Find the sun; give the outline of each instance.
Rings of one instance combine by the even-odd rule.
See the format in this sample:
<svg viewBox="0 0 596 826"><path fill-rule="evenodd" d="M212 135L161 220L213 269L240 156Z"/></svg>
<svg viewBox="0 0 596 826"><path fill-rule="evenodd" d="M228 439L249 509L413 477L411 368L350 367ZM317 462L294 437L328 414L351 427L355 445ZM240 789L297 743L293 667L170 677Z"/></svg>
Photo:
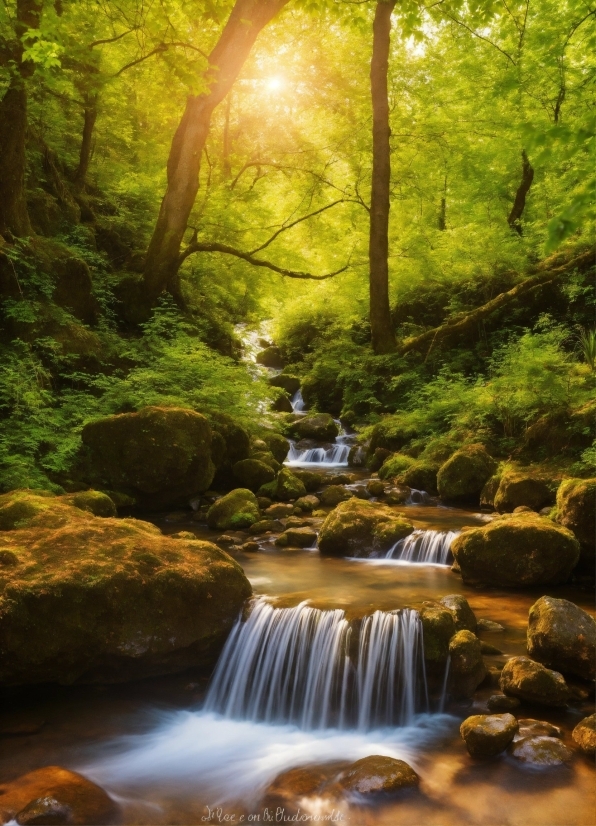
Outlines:
<svg viewBox="0 0 596 826"><path fill-rule="evenodd" d="M267 90L272 92L279 91L284 87L285 81L283 77L278 75L270 77L266 80L266 86Z"/></svg>

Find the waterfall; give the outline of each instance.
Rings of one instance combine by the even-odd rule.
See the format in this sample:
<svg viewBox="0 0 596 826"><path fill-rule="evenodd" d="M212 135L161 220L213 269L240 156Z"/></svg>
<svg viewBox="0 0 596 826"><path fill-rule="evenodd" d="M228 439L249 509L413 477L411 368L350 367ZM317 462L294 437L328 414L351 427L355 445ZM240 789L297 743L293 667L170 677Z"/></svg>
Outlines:
<svg viewBox="0 0 596 826"><path fill-rule="evenodd" d="M350 445L337 442L329 447L323 447L311 448L303 450L296 448L295 444L291 443L289 452L286 461L289 466L299 466L311 464L315 464L339 466L347 466L350 449Z"/></svg>
<svg viewBox="0 0 596 826"><path fill-rule="evenodd" d="M430 495L425 491L415 489L411 487L410 492L405 504L414 505L428 505L432 504L432 499Z"/></svg>
<svg viewBox="0 0 596 826"><path fill-rule="evenodd" d="M418 613L409 609L388 613L378 611L362 620L357 655L350 644L353 629L341 610L323 611L310 607L304 602L293 608L275 609L263 599L258 599L247 621L238 620L223 650L206 698L205 708L230 718L271 723L293 723L306 730L331 728L367 730L376 726L410 724L416 713L428 707L422 643L422 624Z"/></svg>
<svg viewBox="0 0 596 826"><path fill-rule="evenodd" d="M431 530L416 530L411 534L398 542L386 553L386 558L399 560L405 562L421 564L430 564L447 565L451 564L450 546L454 538L459 535L459 531L442 532Z"/></svg>
<svg viewBox="0 0 596 826"><path fill-rule="evenodd" d="M305 412L306 409L304 400L301 392L299 388L293 396L291 400L292 409L294 413L300 413Z"/></svg>

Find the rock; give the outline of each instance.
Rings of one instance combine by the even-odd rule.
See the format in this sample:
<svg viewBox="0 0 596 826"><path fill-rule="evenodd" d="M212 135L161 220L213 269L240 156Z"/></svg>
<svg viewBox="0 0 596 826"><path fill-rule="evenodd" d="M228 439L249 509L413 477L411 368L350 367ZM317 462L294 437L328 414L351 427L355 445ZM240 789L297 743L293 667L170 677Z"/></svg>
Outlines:
<svg viewBox="0 0 596 826"><path fill-rule="evenodd" d="M305 548L313 546L316 542L317 536L316 532L310 527L299 527L297 528L291 528L287 530L282 535L288 540L283 544L293 547Z"/></svg>
<svg viewBox="0 0 596 826"><path fill-rule="evenodd" d="M249 541L240 545L239 548L242 552L249 553L254 553L259 552L260 548L257 542L253 541Z"/></svg>
<svg viewBox="0 0 596 826"><path fill-rule="evenodd" d="M373 451L369 451L367 459L367 465L369 469L374 472L380 471L380 470L383 465L392 455L391 451L380 447Z"/></svg>
<svg viewBox="0 0 596 826"><path fill-rule="evenodd" d="M265 486L268 490L271 490L273 497L285 502L300 498L306 495L306 490L302 481L287 468L284 467L279 473L276 480Z"/></svg>
<svg viewBox="0 0 596 826"><path fill-rule="evenodd" d="M388 794L394 794L404 789L418 786L419 778L416 773L406 762L385 756L374 755L359 760L352 764L338 776L338 784L347 792L361 795Z"/></svg>
<svg viewBox="0 0 596 826"><path fill-rule="evenodd" d="M289 397L283 390L279 390L277 396L274 400L271 405L271 410L276 412L287 413L292 413L293 409L291 401Z"/></svg>
<svg viewBox="0 0 596 826"><path fill-rule="evenodd" d="M495 586L520 587L543 584L558 584L567 581L579 558L579 544L571 532L554 524L549 520L534 514L521 514L496 518L488 525L463 532L452 542L451 550L460 568L464 583L483 583Z"/></svg>
<svg viewBox="0 0 596 826"><path fill-rule="evenodd" d="M313 492L319 490L323 484L323 478L322 474L306 470L294 468L292 471L296 477L300 479L304 485L307 492Z"/></svg>
<svg viewBox="0 0 596 826"><path fill-rule="evenodd" d="M265 516L271 519L281 519L290 516L293 512L293 505L282 503L276 503L267 508L264 513Z"/></svg>
<svg viewBox="0 0 596 826"><path fill-rule="evenodd" d="M294 504L298 508L303 511L307 512L311 512L320 506L320 502L319 498L311 494L298 498Z"/></svg>
<svg viewBox="0 0 596 826"><path fill-rule="evenodd" d="M511 697L504 695L491 695L487 702L488 709L493 712L510 712L516 710L521 705L521 701L516 697Z"/></svg>
<svg viewBox="0 0 596 826"><path fill-rule="evenodd" d="M482 488L480 495L480 508L486 510L494 510L494 501L500 482L500 474L495 474L489 478Z"/></svg>
<svg viewBox="0 0 596 826"><path fill-rule="evenodd" d="M385 491L385 504L392 505L404 504L409 498L411 494L411 489L406 486L394 486Z"/></svg>
<svg viewBox="0 0 596 826"><path fill-rule="evenodd" d="M368 452L367 448L361 445L353 445L350 449L348 457L348 465L351 467L361 468L365 466L368 458Z"/></svg>
<svg viewBox="0 0 596 826"><path fill-rule="evenodd" d="M171 534L170 533L170 537L176 539L182 539L192 541L198 540L197 539L196 535L189 531L178 531L178 532Z"/></svg>
<svg viewBox="0 0 596 826"><path fill-rule="evenodd" d="M267 789L265 795L264 805L273 806L291 806L299 799L315 795L320 791L327 781L327 775L316 768L298 767L284 772L277 776Z"/></svg>
<svg viewBox="0 0 596 826"><path fill-rule="evenodd" d="M426 462L415 462L395 479L397 483L418 490L422 490L432 495L437 495L437 475L439 466L435 464Z"/></svg>
<svg viewBox="0 0 596 826"><path fill-rule="evenodd" d="M262 439L265 443L277 462L282 463L286 460L290 445L288 441L285 437L278 433L270 431L267 431L262 434Z"/></svg>
<svg viewBox="0 0 596 826"><path fill-rule="evenodd" d="M250 459L254 459L259 461L271 468L275 474L280 470L282 466L275 458L271 452L267 451L263 451L261 452L256 452L251 454Z"/></svg>
<svg viewBox="0 0 596 826"><path fill-rule="evenodd" d="M406 422L399 414L394 416L387 416L375 425L371 433L370 452L373 453L379 448L387 450L387 455L391 452L400 452L411 440L419 435L416 426Z"/></svg>
<svg viewBox="0 0 596 826"><path fill-rule="evenodd" d="M518 724L516 718L510 713L495 715L475 715L466 719L460 726L460 733L466 744L468 751L472 757L492 757L501 753L512 741L514 736L518 730Z"/></svg>
<svg viewBox="0 0 596 826"><path fill-rule="evenodd" d="M558 727L546 721L541 721L531 718L518 718L519 729L515 737L516 740L521 739L526 737L543 736L562 738L562 730Z"/></svg>
<svg viewBox="0 0 596 826"><path fill-rule="evenodd" d="M207 523L210 528L221 530L249 527L260 519L258 504L255 495L249 489L239 488L234 490L217 500L209 509L207 516Z"/></svg>
<svg viewBox="0 0 596 826"><path fill-rule="evenodd" d="M213 434L217 433L223 445L223 452L215 463L218 467L221 463L227 468L244 459L249 458L250 450L250 437L246 430L230 415L217 411L205 410L204 414L209 420Z"/></svg>
<svg viewBox="0 0 596 826"><path fill-rule="evenodd" d="M405 472L410 466L414 464L415 460L411 457L407 455L399 453L389 454L389 457L384 461L382 466L379 470L379 477L382 479L391 479L396 477Z"/></svg>
<svg viewBox="0 0 596 826"><path fill-rule="evenodd" d="M285 520L285 525L286 529L291 528L299 528L306 527L310 525L310 520L303 518L305 517L299 516L294 515L289 517Z"/></svg>
<svg viewBox="0 0 596 826"><path fill-rule="evenodd" d="M574 741L583 753L592 756L596 753L596 714L592 714L578 723L573 730L572 737Z"/></svg>
<svg viewBox="0 0 596 826"><path fill-rule="evenodd" d="M389 550L398 540L412 533L413 527L403 515L395 513L387 506L355 498L351 498L341 504L327 516L319 534L319 549L322 555L339 556L365 556Z"/></svg>
<svg viewBox="0 0 596 826"><path fill-rule="evenodd" d="M278 369L282 369L284 366L283 358L279 347L273 345L268 347L257 354L256 359L257 363L269 368Z"/></svg>
<svg viewBox="0 0 596 826"><path fill-rule="evenodd" d="M525 506L537 512L546 505L554 504L555 498L554 494L546 480L542 479L530 474L518 471L507 471L502 476L494 500L494 508L500 512L511 512L520 506Z"/></svg>
<svg viewBox="0 0 596 826"><path fill-rule="evenodd" d="M271 467L255 458L250 458L239 461L233 465L233 475L235 480L241 487L246 488L254 492L258 491L261 486L275 479L275 472Z"/></svg>
<svg viewBox="0 0 596 826"><path fill-rule="evenodd" d="M267 497L261 497L257 496L257 502L260 510L263 511L267 510L274 503L271 499Z"/></svg>
<svg viewBox="0 0 596 826"><path fill-rule="evenodd" d="M287 392L290 397L294 395L300 388L300 380L297 376L282 373L271 377L267 380L270 386L281 388Z"/></svg>
<svg viewBox="0 0 596 826"><path fill-rule="evenodd" d="M469 605L468 601L462 595L456 594L451 594L442 598L439 602L452 613L454 619L456 631L463 630L468 630L475 634L477 628L477 621L474 613Z"/></svg>
<svg viewBox="0 0 596 826"><path fill-rule="evenodd" d="M375 479L370 479L366 485L366 489L368 493L372 496L377 497L383 496L385 492L385 484L381 480Z"/></svg>
<svg viewBox="0 0 596 826"><path fill-rule="evenodd" d="M356 477L351 474L341 473L339 474L335 474L326 478L325 480L328 485L349 485L355 481Z"/></svg>
<svg viewBox="0 0 596 826"><path fill-rule="evenodd" d="M48 766L31 772L0 786L0 815L3 822L16 820L18 824L67 824L89 826L114 823L118 816L118 807L102 788L79 774L57 766Z"/></svg>
<svg viewBox="0 0 596 826"><path fill-rule="evenodd" d="M562 525L572 531L580 543L581 551L580 564L583 571L594 574L596 551L596 478L590 479L573 479L565 480L560 486L557 492L557 521Z"/></svg>
<svg viewBox="0 0 596 826"><path fill-rule="evenodd" d="M284 527L280 521L272 519L262 519L250 526L251 533L256 534L260 534L270 532L278 532L283 531Z"/></svg>
<svg viewBox="0 0 596 826"><path fill-rule="evenodd" d="M546 736L525 737L514 742L510 748L510 753L516 760L538 767L553 767L565 764L573 757L572 752L558 739Z"/></svg>
<svg viewBox="0 0 596 826"><path fill-rule="evenodd" d="M455 452L440 468L437 475L437 487L440 498L446 501L462 502L471 501L479 501L480 494L486 482L495 472L497 464L482 444L475 444L463 448Z"/></svg>
<svg viewBox="0 0 596 826"><path fill-rule="evenodd" d="M505 629L503 625L494 621L484 618L482 618L477 621L477 631L481 631L494 633L503 632Z"/></svg>
<svg viewBox="0 0 596 826"><path fill-rule="evenodd" d="M495 646L485 642L481 641L481 653L484 655L501 655L504 653Z"/></svg>
<svg viewBox="0 0 596 826"><path fill-rule="evenodd" d="M97 487L117 490L134 497L141 507L149 509L162 509L175 504L184 504L196 494L208 489L214 477L215 467L211 458L212 430L206 418L195 411L179 408L145 407L139 412L111 416L88 423L82 430L82 441L89 461L84 475Z"/></svg>
<svg viewBox="0 0 596 826"><path fill-rule="evenodd" d="M93 514L99 517L117 517L117 512L116 505L108 495L102 492L93 490L78 492L67 497L75 507Z"/></svg>
<svg viewBox="0 0 596 826"><path fill-rule="evenodd" d="M352 491L347 489L341 485L337 485L333 484L325 489L320 496L320 502L323 506L330 507L334 507L344 501L351 499L355 495Z"/></svg>
<svg viewBox="0 0 596 826"><path fill-rule="evenodd" d="M456 632L454 617L451 611L437 603L426 603L420 613L423 629L424 656L428 667L436 673L444 670L445 664L449 656L449 642Z"/></svg>
<svg viewBox="0 0 596 826"><path fill-rule="evenodd" d="M302 417L290 425L288 429L291 436L297 439L312 439L317 441L328 442L333 441L339 432L338 427L331 415L324 413L309 415Z"/></svg>
<svg viewBox="0 0 596 826"><path fill-rule="evenodd" d="M550 706L560 707L565 706L569 697L569 689L562 675L555 671L549 669L525 656L510 658L501 672L500 687L503 692L510 696L516 696L525 701Z"/></svg>
<svg viewBox="0 0 596 826"><path fill-rule="evenodd" d="M463 630L457 632L450 641L449 646L450 661L449 678L450 693L457 699L471 697L476 689L485 678L487 673L482 657L480 640L471 631Z"/></svg>
<svg viewBox="0 0 596 826"><path fill-rule="evenodd" d="M534 659L563 673L575 675L587 680L594 680L596 676L596 622L590 615L568 600L543 596L530 608L527 635L528 654Z"/></svg>

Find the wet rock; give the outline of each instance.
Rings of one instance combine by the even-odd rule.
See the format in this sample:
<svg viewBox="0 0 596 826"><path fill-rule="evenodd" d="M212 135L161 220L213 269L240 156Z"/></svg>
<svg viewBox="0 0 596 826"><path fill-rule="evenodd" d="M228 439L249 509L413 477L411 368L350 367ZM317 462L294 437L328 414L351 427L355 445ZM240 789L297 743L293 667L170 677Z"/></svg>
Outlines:
<svg viewBox="0 0 596 826"><path fill-rule="evenodd" d="M341 773L338 778L338 784L347 792L365 796L379 794L394 794L404 789L418 786L419 778L416 773L406 762L389 757L375 755L358 760Z"/></svg>
<svg viewBox="0 0 596 826"><path fill-rule="evenodd" d="M256 359L257 363L269 368L278 369L282 369L284 366L283 358L279 347L273 345L268 347L257 354Z"/></svg>
<svg viewBox="0 0 596 826"><path fill-rule="evenodd" d="M445 501L463 502L468 501L478 501L482 490L486 482L495 472L497 464L482 444L475 444L463 448L452 455L440 468L437 475L437 485L439 496Z"/></svg>
<svg viewBox="0 0 596 826"><path fill-rule="evenodd" d="M331 442L335 439L339 432L338 426L330 415L325 413L307 415L292 423L288 428L288 434L294 438L299 439L311 439L321 442Z"/></svg>
<svg viewBox="0 0 596 826"><path fill-rule="evenodd" d="M273 455L277 462L283 463L287 457L290 445L287 439L282 435L278 433L270 431L262 433L262 440L266 445L268 449Z"/></svg>
<svg viewBox="0 0 596 826"><path fill-rule="evenodd" d="M596 478L590 479L573 479L565 480L560 486L557 492L557 521L562 525L572 531L580 543L581 551L580 562L581 570L593 575L595 566L596 550Z"/></svg>
<svg viewBox="0 0 596 826"><path fill-rule="evenodd" d="M323 478L322 474L307 470L299 469L295 469L292 471L296 477L302 481L307 492L311 493L320 489L323 484Z"/></svg>
<svg viewBox="0 0 596 826"><path fill-rule="evenodd" d="M284 527L279 520L269 519L262 519L250 526L250 530L252 534L261 534L269 532L280 532L284 530Z"/></svg>
<svg viewBox="0 0 596 826"><path fill-rule="evenodd" d="M432 671L443 670L449 655L449 642L456 632L454 617L451 611L437 603L426 603L420 613L423 629L423 638L425 661Z"/></svg>
<svg viewBox="0 0 596 826"><path fill-rule="evenodd" d="M596 714L592 714L578 723L573 730L572 735L574 741L581 751L586 754L592 756L596 753Z"/></svg>
<svg viewBox="0 0 596 826"><path fill-rule="evenodd" d="M293 806L296 800L318 794L327 781L327 775L318 769L305 767L297 767L284 772L277 776L267 789L265 795L264 806L288 805Z"/></svg>
<svg viewBox="0 0 596 826"><path fill-rule="evenodd" d="M546 721L542 721L531 718L519 718L518 721L519 728L517 733L515 739L521 739L527 737L542 736L562 738L562 730L558 727Z"/></svg>
<svg viewBox="0 0 596 826"><path fill-rule="evenodd" d="M93 490L87 490L73 494L64 498L78 508L99 517L117 517L117 512L116 505L108 495L102 492Z"/></svg>
<svg viewBox="0 0 596 826"><path fill-rule="evenodd" d="M267 508L264 515L270 518L277 519L281 519L290 516L293 512L293 505L282 503L276 503Z"/></svg>
<svg viewBox="0 0 596 826"><path fill-rule="evenodd" d="M525 737L514 742L510 748L510 754L516 759L524 763L537 767L549 768L563 765L572 759L572 752L558 739L546 736Z"/></svg>
<svg viewBox="0 0 596 826"><path fill-rule="evenodd" d="M233 475L235 480L242 488L246 488L254 492L258 491L261 486L275 479L275 472L270 466L259 460L254 458L250 458L239 461L233 465Z"/></svg>
<svg viewBox="0 0 596 826"><path fill-rule="evenodd" d="M198 540L195 534L189 531L179 531L170 535L170 537L174 539L182 539L192 541Z"/></svg>
<svg viewBox="0 0 596 826"><path fill-rule="evenodd" d="M316 542L317 536L316 532L312 528L306 527L302 527L298 528L291 528L285 531L282 535L286 541L282 544L292 547L304 548L313 546Z"/></svg>
<svg viewBox="0 0 596 826"><path fill-rule="evenodd" d="M486 676L486 668L482 658L480 640L469 631L463 630L456 633L450 641L449 646L450 661L449 678L450 693L457 699L471 697L478 686L482 683Z"/></svg>
<svg viewBox="0 0 596 826"><path fill-rule="evenodd" d="M365 556L386 551L399 540L412 533L413 527L402 514L395 513L387 506L358 499L353 497L341 504L327 516L321 528L319 539L319 547L321 554L335 556Z"/></svg>
<svg viewBox="0 0 596 826"><path fill-rule="evenodd" d="M289 517L285 521L285 528L299 528L306 527L310 525L310 519L305 519L302 515L298 516L294 515Z"/></svg>
<svg viewBox="0 0 596 826"><path fill-rule="evenodd" d="M298 498L294 504L298 508L303 511L307 512L311 512L319 507L321 503L318 497L312 494L310 494L303 497Z"/></svg>
<svg viewBox="0 0 596 826"><path fill-rule="evenodd" d="M138 412L106 417L86 424L82 432L82 440L88 459L84 477L96 487L114 489L133 496L142 508L161 509L177 503L185 503L196 494L208 489L216 472L211 457L212 430L207 419L196 411L178 408L147 407Z"/></svg>
<svg viewBox="0 0 596 826"><path fill-rule="evenodd" d="M249 541L242 544L239 549L243 552L248 553L254 553L259 552L260 548L257 542L253 541Z"/></svg>
<svg viewBox="0 0 596 826"><path fill-rule="evenodd" d="M352 489L354 494L357 498L365 500L369 500L372 498L370 493L366 489L365 485L357 485Z"/></svg>
<svg viewBox="0 0 596 826"><path fill-rule="evenodd" d="M493 655L500 655L504 653L495 646L485 642L481 641L481 653L488 656Z"/></svg>
<svg viewBox="0 0 596 826"><path fill-rule="evenodd" d="M355 445L350 448L348 459L348 464L350 467L363 468L366 464L368 456L368 452L367 448L361 445Z"/></svg>
<svg viewBox="0 0 596 826"><path fill-rule="evenodd" d="M554 504L555 496L548 481L531 474L517 471L507 471L502 475L494 501L494 508L500 512L511 512L521 506L525 506L537 512L546 505Z"/></svg>
<svg viewBox="0 0 596 826"><path fill-rule="evenodd" d="M366 489L371 496L378 497L382 496L385 492L385 484L381 480L375 479L370 479L366 485Z"/></svg>
<svg viewBox="0 0 596 826"><path fill-rule="evenodd" d="M406 486L394 486L386 490L385 495L385 504L392 505L404 504L409 498L411 494L411 489Z"/></svg>
<svg viewBox="0 0 596 826"><path fill-rule="evenodd" d="M488 709L493 712L511 712L517 709L521 705L521 701L516 697L510 697L502 694L500 695L491 695L487 702Z"/></svg>
<svg viewBox="0 0 596 826"><path fill-rule="evenodd" d="M263 512L267 510L273 503L272 499L266 497L258 496L257 501L259 508Z"/></svg>
<svg viewBox="0 0 596 826"><path fill-rule="evenodd" d="M320 496L320 501L323 506L330 507L335 507L341 502L346 501L354 496L353 491L347 489L341 485L337 485L333 484L325 489Z"/></svg>
<svg viewBox="0 0 596 826"><path fill-rule="evenodd" d="M217 500L209 509L207 516L207 523L210 528L221 530L249 527L260 519L258 504L255 495L249 489L239 488L234 490Z"/></svg>
<svg viewBox="0 0 596 826"><path fill-rule="evenodd" d="M285 413L292 413L293 409L291 401L288 395L283 391L279 389L277 397L271 404L271 410L276 412Z"/></svg>
<svg viewBox="0 0 596 826"><path fill-rule="evenodd" d="M518 730L518 724L516 718L510 713L495 715L475 715L468 718L461 724L460 733L466 744L468 751L472 757L493 757L503 752L512 741L514 736Z"/></svg>
<svg viewBox="0 0 596 826"><path fill-rule="evenodd" d="M254 459L266 465L273 470L275 474L280 470L282 466L275 458L271 452L267 451L259 451L251 454L250 459Z"/></svg>
<svg viewBox="0 0 596 826"><path fill-rule="evenodd" d="M259 490L259 495L267 495L279 500L286 502L300 498L306 495L306 490L302 481L287 468L283 467L275 480L262 486Z"/></svg>
<svg viewBox="0 0 596 826"><path fill-rule="evenodd" d="M484 510L494 510L494 501L500 482L500 474L495 474L489 478L482 488L480 495L480 507Z"/></svg>
<svg viewBox="0 0 596 826"><path fill-rule="evenodd" d="M554 524L549 520L532 513L498 517L488 525L463 532L452 542L451 550L460 568L463 581L471 584L482 583L496 586L521 587L542 584L556 584L566 582L579 559L579 544L571 532Z"/></svg>
<svg viewBox="0 0 596 826"><path fill-rule="evenodd" d="M567 674L572 674L593 681L596 677L596 622L590 615L568 600L543 596L530 608L527 635L528 653L533 659Z"/></svg>
<svg viewBox="0 0 596 826"><path fill-rule="evenodd" d="M504 626L497 622L484 618L482 618L477 621L477 631L489 632L493 633L502 632L505 630Z"/></svg>
<svg viewBox="0 0 596 826"><path fill-rule="evenodd" d="M300 388L300 382L299 378L293 375L283 373L271 377L267 380L270 386L281 388L287 392L289 396L293 396Z"/></svg>
<svg viewBox="0 0 596 826"><path fill-rule="evenodd" d="M525 701L550 706L565 706L569 698L569 689L563 677L560 673L549 669L525 656L510 658L501 672L500 687L505 694L512 696L516 696Z"/></svg>
<svg viewBox="0 0 596 826"><path fill-rule="evenodd" d="M351 474L341 473L339 474L334 474L326 478L327 484L332 485L348 485L354 482L356 477Z"/></svg>
<svg viewBox="0 0 596 826"><path fill-rule="evenodd" d="M402 473L395 478L396 483L418 490L422 490L432 495L436 495L438 490L437 485L437 476L439 468L437 464L419 461L414 463Z"/></svg>
<svg viewBox="0 0 596 826"><path fill-rule="evenodd" d="M14 819L19 824L50 823L89 826L114 823L118 816L118 807L103 789L79 774L57 766L48 766L28 773L11 782L0 785L0 814L3 822Z"/></svg>
<svg viewBox="0 0 596 826"><path fill-rule="evenodd" d="M452 594L441 598L440 603L452 613L454 619L456 631L463 630L467 630L475 633L477 629L477 621L475 615L468 602L462 595L456 594Z"/></svg>

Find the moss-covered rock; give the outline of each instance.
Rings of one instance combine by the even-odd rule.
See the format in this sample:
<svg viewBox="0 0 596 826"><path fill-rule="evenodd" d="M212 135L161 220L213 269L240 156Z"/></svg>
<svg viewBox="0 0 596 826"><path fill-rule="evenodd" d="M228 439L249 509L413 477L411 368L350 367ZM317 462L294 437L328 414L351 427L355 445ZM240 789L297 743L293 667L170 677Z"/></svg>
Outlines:
<svg viewBox="0 0 596 826"><path fill-rule="evenodd" d="M354 496L354 492L341 485L330 485L324 490L320 496L320 501L323 506L330 507L335 507L341 502L346 501Z"/></svg>
<svg viewBox="0 0 596 826"><path fill-rule="evenodd" d="M2 533L2 548L17 560L10 566L3 565L0 598L0 649L2 653L2 682L11 685L41 683L116 682L181 671L192 666L211 668L245 598L252 592L239 564L210 543L165 537L154 525L132 519L98 518L70 504L65 497L46 498L51 507L33 514L18 528Z"/></svg>
<svg viewBox="0 0 596 826"><path fill-rule="evenodd" d="M596 679L596 621L586 612L568 600L544 596L535 602L530 609L527 636L528 653L534 659L565 674L571 674L589 680Z"/></svg>
<svg viewBox="0 0 596 826"><path fill-rule="evenodd" d="M484 485L480 494L480 507L487 510L494 510L494 500L500 484L501 477L499 473L497 473L490 477Z"/></svg>
<svg viewBox="0 0 596 826"><path fill-rule="evenodd" d="M214 476L215 468L211 458L211 428L206 418L195 411L179 408L146 407L139 412L106 417L87 424L82 430L82 440L88 454L87 475L95 487L119 490L134 497L140 506L149 509L159 509L178 504L186 504L188 499L209 488Z"/></svg>
<svg viewBox="0 0 596 826"><path fill-rule="evenodd" d="M275 471L267 464L254 458L249 458L233 464L233 473L235 481L243 487L255 492L259 490L261 486L275 479Z"/></svg>
<svg viewBox="0 0 596 826"><path fill-rule="evenodd" d="M476 689L485 678L487 673L482 656L480 640L471 631L463 630L457 632L450 641L449 646L450 661L449 676L449 686L451 694L457 698L464 698L471 697Z"/></svg>
<svg viewBox="0 0 596 826"><path fill-rule="evenodd" d="M579 544L571 532L532 512L500 517L485 526L463 532L452 542L451 549L465 582L511 587L523 587L532 585L562 583L567 581L579 558Z"/></svg>
<svg viewBox="0 0 596 826"><path fill-rule="evenodd" d="M76 492L67 498L75 507L89 512L98 517L117 517L116 503L105 493L93 490Z"/></svg>
<svg viewBox="0 0 596 826"><path fill-rule="evenodd" d="M276 473L281 469L282 465L275 458L271 452L267 451L261 452L255 452L251 453L250 459L255 459L263 463L272 469Z"/></svg>
<svg viewBox="0 0 596 826"><path fill-rule="evenodd" d="M507 471L501 476L499 486L494 498L494 508L500 512L511 512L521 506L526 506L535 511L539 511L547 505L554 504L555 495L551 485L548 481L528 472L514 471Z"/></svg>
<svg viewBox="0 0 596 826"><path fill-rule="evenodd" d="M317 491L323 486L324 478L322 474L312 471L302 469L292 468L292 473L303 482L306 490L310 493Z"/></svg>
<svg viewBox="0 0 596 826"><path fill-rule="evenodd" d="M268 380L269 385L281 388L287 392L289 396L293 396L300 388L300 381L298 377L288 374L283 373L270 377Z"/></svg>
<svg viewBox="0 0 596 826"><path fill-rule="evenodd" d="M272 498L285 502L297 499L306 495L306 488L300 479L289 469L284 467L279 473L276 479L272 482L262 487L260 491L261 495L271 495Z"/></svg>
<svg viewBox="0 0 596 826"><path fill-rule="evenodd" d="M400 475L396 479L397 483L417 490L421 490L433 495L437 495L437 481L438 465L428 462L419 461L414 463Z"/></svg>
<svg viewBox="0 0 596 826"><path fill-rule="evenodd" d="M370 446L369 450L372 455L379 447L390 452L398 452L414 438L419 435L418 430L416 426L404 420L402 416L397 415L395 416L388 416L374 426L371 435Z"/></svg>
<svg viewBox="0 0 596 826"><path fill-rule="evenodd" d="M433 675L442 674L449 655L449 642L456 632L455 622L452 612L445 607L435 603L426 603L420 613L423 629L423 639L425 660Z"/></svg>
<svg viewBox="0 0 596 826"><path fill-rule="evenodd" d="M337 783L347 792L365 796L379 794L394 794L404 789L419 786L419 778L415 771L405 762L387 756L373 755L359 760L352 764L339 775Z"/></svg>
<svg viewBox="0 0 596 826"><path fill-rule="evenodd" d="M493 715L474 715L466 719L460 726L460 733L471 756L476 757L493 757L504 751L511 742L518 729L518 722L511 713Z"/></svg>
<svg viewBox="0 0 596 826"><path fill-rule="evenodd" d="M512 757L535 768L551 768L563 765L572 759L572 753L559 739L547 736L533 736L519 739L512 744L509 751Z"/></svg>
<svg viewBox="0 0 596 826"><path fill-rule="evenodd" d="M256 359L257 363L270 368L281 369L284 367L284 361L278 346L273 345L266 348L257 354Z"/></svg>
<svg viewBox="0 0 596 826"><path fill-rule="evenodd" d="M572 735L573 740L582 752L592 757L596 752L596 714L592 714L578 723L573 730Z"/></svg>
<svg viewBox="0 0 596 826"><path fill-rule="evenodd" d="M399 540L412 533L413 527L402 514L397 513L387 506L355 498L342 503L326 517L319 535L319 549L322 555L341 556L368 556L386 551Z"/></svg>
<svg viewBox="0 0 596 826"><path fill-rule="evenodd" d="M549 669L525 656L519 656L509 659L501 672L500 687L505 694L517 697L528 702L558 707L565 706L571 694L563 677L560 673Z"/></svg>
<svg viewBox="0 0 596 826"><path fill-rule="evenodd" d="M283 463L287 457L290 445L288 441L285 437L278 433L270 431L267 431L262 434L262 440L263 440L274 457L279 463Z"/></svg>
<svg viewBox="0 0 596 826"><path fill-rule="evenodd" d="M480 444L474 444L456 451L440 468L437 475L437 484L439 496L445 501L462 502L477 502L484 486L487 481L496 471L497 463L489 454L484 446Z"/></svg>
<svg viewBox="0 0 596 826"><path fill-rule="evenodd" d="M316 509L320 507L320 501L317 496L311 494L298 498L293 505L301 510L309 513Z"/></svg>
<svg viewBox="0 0 596 826"><path fill-rule="evenodd" d="M210 528L220 530L226 530L232 528L238 529L249 527L260 519L260 514L257 499L253 492L244 488L239 488L233 490L213 503L207 514L207 523Z"/></svg>
<svg viewBox="0 0 596 826"><path fill-rule="evenodd" d="M213 433L218 433L223 441L225 448L220 463L227 462L231 465L249 457L250 451L250 438L248 432L230 415L222 412L210 410L201 411L207 418L211 426Z"/></svg>
<svg viewBox="0 0 596 826"><path fill-rule="evenodd" d="M51 492L42 490L20 489L0 496L0 531L7 531L26 526L38 514L52 511L60 500Z"/></svg>
<svg viewBox="0 0 596 826"><path fill-rule="evenodd" d="M456 594L452 594L441 598L440 604L452 613L456 631L467 630L476 634L477 626L477 622L476 617L467 600L462 595Z"/></svg>
<svg viewBox="0 0 596 826"><path fill-rule="evenodd" d="M279 538L280 539L284 538L285 541L278 544L280 544L300 548L308 548L315 545L317 537L316 531L309 527L292 527L287 529Z"/></svg>
<svg viewBox="0 0 596 826"><path fill-rule="evenodd" d="M399 453L394 453L387 458L379 470L379 475L380 479L387 479L394 478L405 472L415 461L412 457Z"/></svg>
<svg viewBox="0 0 596 826"><path fill-rule="evenodd" d="M271 410L275 412L284 413L292 413L293 411L291 400L287 393L281 389L277 389L276 395L271 404Z"/></svg>
<svg viewBox="0 0 596 826"><path fill-rule="evenodd" d="M565 480L559 487L556 498L557 508L557 521L565 527L572 531L580 543L581 550L580 563L582 571L593 574L596 562L596 478L590 479L573 479Z"/></svg>
<svg viewBox="0 0 596 826"><path fill-rule="evenodd" d="M339 432L338 427L331 415L324 413L319 413L302 417L291 423L288 427L288 435L297 439L311 439L317 441L328 442L333 441Z"/></svg>

